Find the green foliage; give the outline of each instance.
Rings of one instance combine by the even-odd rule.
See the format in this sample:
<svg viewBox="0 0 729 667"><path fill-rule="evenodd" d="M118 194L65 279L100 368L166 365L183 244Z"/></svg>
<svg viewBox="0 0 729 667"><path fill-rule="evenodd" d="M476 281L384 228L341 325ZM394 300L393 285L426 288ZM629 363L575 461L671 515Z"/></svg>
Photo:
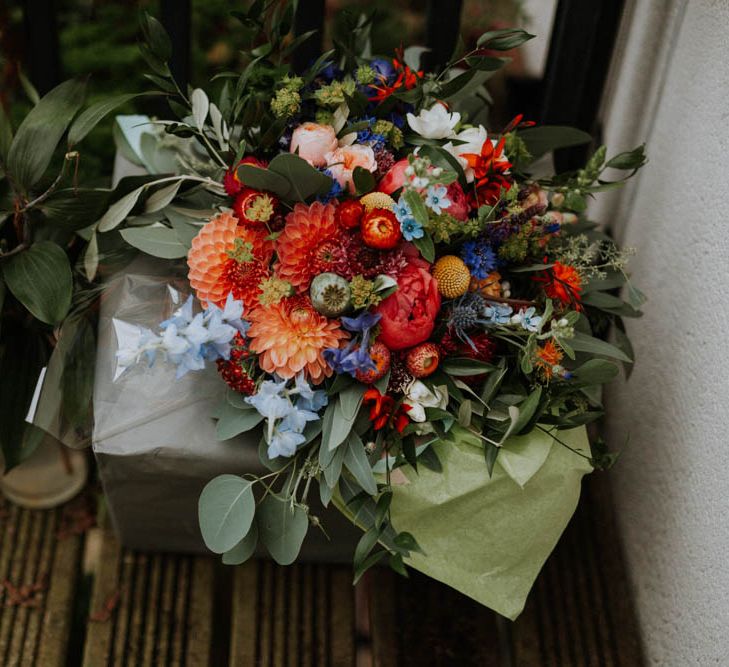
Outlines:
<svg viewBox="0 0 729 667"><path fill-rule="evenodd" d="M202 535L206 545L212 552L222 554L231 550L248 534L255 514L255 500L252 490L252 482L237 476L228 474L216 477L205 486L199 500L199 518Z"/></svg>
<svg viewBox="0 0 729 667"><path fill-rule="evenodd" d="M298 505L293 505L287 501L273 495L268 495L260 504L257 515L257 520L259 528L259 539L276 562L281 565L288 565L294 562L298 555L308 530L308 520L306 511Z"/></svg>
<svg viewBox="0 0 729 667"><path fill-rule="evenodd" d="M42 241L33 245L27 250L9 258L1 265L5 283L14 296L38 319L48 324L57 324L62 321L70 308L72 292L72 275L67 255L59 246L50 241Z"/></svg>

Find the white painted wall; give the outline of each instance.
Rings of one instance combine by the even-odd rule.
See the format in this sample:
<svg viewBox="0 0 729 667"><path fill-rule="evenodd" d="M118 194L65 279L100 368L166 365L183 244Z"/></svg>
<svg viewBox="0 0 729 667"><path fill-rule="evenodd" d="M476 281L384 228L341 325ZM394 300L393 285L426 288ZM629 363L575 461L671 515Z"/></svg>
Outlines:
<svg viewBox="0 0 729 667"><path fill-rule="evenodd" d="M634 0L625 21L618 59L612 71L612 86L604 102L607 144L620 151L647 139L650 162L632 187L594 208L595 218L614 222L620 239L640 249L632 265L635 282L651 297L643 319L628 324L639 362L627 386L614 386L608 394L609 434L614 447L631 438L611 475L649 665L729 665L729 346L726 338L729 331L729 2L725 0Z"/></svg>

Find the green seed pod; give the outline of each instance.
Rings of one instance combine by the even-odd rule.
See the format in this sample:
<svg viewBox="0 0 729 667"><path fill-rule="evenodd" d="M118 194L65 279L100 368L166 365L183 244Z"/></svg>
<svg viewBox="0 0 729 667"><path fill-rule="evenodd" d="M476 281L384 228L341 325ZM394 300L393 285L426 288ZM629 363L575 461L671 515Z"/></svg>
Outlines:
<svg viewBox="0 0 729 667"><path fill-rule="evenodd" d="M320 313L328 317L338 317L347 311L351 304L351 291L348 281L339 275L332 273L323 273L316 276L312 281L310 288L310 295L313 306Z"/></svg>

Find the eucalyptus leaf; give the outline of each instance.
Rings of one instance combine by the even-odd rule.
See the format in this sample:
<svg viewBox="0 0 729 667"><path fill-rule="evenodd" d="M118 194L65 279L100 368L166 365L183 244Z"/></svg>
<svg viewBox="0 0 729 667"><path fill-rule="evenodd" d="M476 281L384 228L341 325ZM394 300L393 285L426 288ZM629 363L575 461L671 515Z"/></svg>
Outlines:
<svg viewBox="0 0 729 667"><path fill-rule="evenodd" d="M227 440L248 431L252 430L263 420L263 416L255 409L242 409L235 407L226 401L218 407L216 414L217 421L216 432L216 438L219 440Z"/></svg>
<svg viewBox="0 0 729 667"><path fill-rule="evenodd" d="M283 176L268 169L245 164L238 167L237 172L238 178L241 182L250 187L261 190L269 191L283 198L287 196L291 188L288 180Z"/></svg>
<svg viewBox="0 0 729 667"><path fill-rule="evenodd" d="M222 562L226 565L240 565L247 561L254 553L258 542L258 529L257 524L254 519L251 525L250 529L244 538L230 550L224 553L222 557Z"/></svg>
<svg viewBox="0 0 729 667"><path fill-rule="evenodd" d="M273 559L280 565L289 565L295 561L299 553L308 529L308 519L306 511L298 505L291 506L290 502L279 498L273 495L267 495L258 508L257 519L259 530L259 539L266 547Z"/></svg>
<svg viewBox="0 0 729 667"><path fill-rule="evenodd" d="M62 248L50 241L41 241L33 244L30 248L11 257L2 264L3 276L7 287L20 302L38 319L48 324L57 324L67 315L71 302L73 279L68 257Z"/></svg>
<svg viewBox="0 0 729 667"><path fill-rule="evenodd" d="M290 188L285 197L290 200L303 202L314 195L327 193L333 184L331 178L313 167L307 162L298 156L290 153L280 153L269 163L268 170L279 175L287 180Z"/></svg>
<svg viewBox="0 0 729 667"><path fill-rule="evenodd" d="M542 387L538 385L518 407L519 411L518 417L512 421L512 425L511 432L517 434L527 427L534 416L541 400Z"/></svg>
<svg viewBox="0 0 729 667"><path fill-rule="evenodd" d="M603 359L590 359L572 372L573 376L581 383L588 385L595 384L603 384L609 382L617 376L619 372L618 366L613 362Z"/></svg>
<svg viewBox="0 0 729 667"><path fill-rule="evenodd" d="M215 478L206 485L199 499L198 509L201 532L206 545L213 552L222 554L231 550L248 534L255 514L255 500L252 490L252 482L235 475L225 474Z"/></svg>

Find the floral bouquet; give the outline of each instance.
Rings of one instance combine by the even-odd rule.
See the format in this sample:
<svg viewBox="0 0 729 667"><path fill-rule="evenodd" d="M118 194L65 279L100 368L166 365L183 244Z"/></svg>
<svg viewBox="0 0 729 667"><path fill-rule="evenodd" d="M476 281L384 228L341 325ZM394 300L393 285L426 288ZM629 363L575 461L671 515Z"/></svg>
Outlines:
<svg viewBox="0 0 729 667"><path fill-rule="evenodd" d="M241 18L245 27L269 39L251 46L245 71L227 74L217 104L202 89L180 92L165 63L170 49L159 23L146 18L144 54L178 119L161 121L149 162L165 152L174 157L163 177L151 176L112 206L92 230L92 244L120 225L125 242L156 257L186 257L192 296L155 330L136 328L118 350L119 370L162 356L184 375L213 362L229 390L214 414L220 439L256 432L265 476L222 475L210 481L199 499L200 528L207 546L232 565L244 562L261 544L281 565L294 562L308 530L327 530L309 508L314 495L326 506L333 503L365 531L354 552L355 582L373 564L384 561L401 574L410 564L512 617L518 614L533 580L575 508L582 474L610 463L613 455L587 442L585 426L602 416L600 388L633 360L621 318L638 316L644 297L627 279L627 255L584 216L588 197L621 183L603 178L605 170L632 173L644 163L643 147L608 159L603 146L576 172L544 176L551 150L588 142L590 135L565 127L536 127L519 116L498 132L488 132L482 123L485 80L508 59L497 56L532 37L519 29L484 33L473 51L458 54L439 72L421 72L416 48L383 59L367 56L368 21L355 21L340 43L296 76L284 61L292 47L281 24L255 8ZM627 284L627 302L618 294Z"/></svg>

